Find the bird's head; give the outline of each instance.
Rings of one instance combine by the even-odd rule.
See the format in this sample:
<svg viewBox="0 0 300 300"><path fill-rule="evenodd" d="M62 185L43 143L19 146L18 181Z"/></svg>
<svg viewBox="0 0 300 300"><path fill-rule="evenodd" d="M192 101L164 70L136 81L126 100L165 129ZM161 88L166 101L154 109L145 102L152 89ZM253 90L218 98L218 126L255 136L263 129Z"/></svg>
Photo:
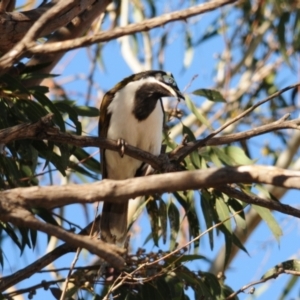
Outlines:
<svg viewBox="0 0 300 300"><path fill-rule="evenodd" d="M155 95L159 98L164 97L174 97L180 99L185 99L183 95L180 91L172 74L171 73L158 70L151 70L149 71L145 71L140 73L134 74L124 79L113 88L114 92L121 90L125 88L132 90L135 90L135 93L138 97L141 93L145 97L150 97Z"/></svg>
<svg viewBox="0 0 300 300"><path fill-rule="evenodd" d="M156 105L157 101L164 97L174 97L179 100L181 99L186 99L180 91L172 74L158 70L152 70L134 74L128 77L127 77L117 84L109 91L105 95L101 106L102 114L106 111L111 111L108 107L113 100L121 98L123 102L133 99L133 103L132 112L138 120L142 121L149 115Z"/></svg>

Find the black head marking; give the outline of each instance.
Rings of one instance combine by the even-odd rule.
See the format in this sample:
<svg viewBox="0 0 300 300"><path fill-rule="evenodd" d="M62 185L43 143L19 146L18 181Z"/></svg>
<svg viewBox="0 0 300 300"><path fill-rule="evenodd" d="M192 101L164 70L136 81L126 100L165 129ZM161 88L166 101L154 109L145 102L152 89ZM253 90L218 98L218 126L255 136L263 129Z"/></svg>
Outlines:
<svg viewBox="0 0 300 300"><path fill-rule="evenodd" d="M159 100L163 97L168 96L170 96L169 92L164 88L158 84L152 83L145 83L136 91L133 112L134 116L140 121L145 120L152 112L155 108L158 100Z"/></svg>

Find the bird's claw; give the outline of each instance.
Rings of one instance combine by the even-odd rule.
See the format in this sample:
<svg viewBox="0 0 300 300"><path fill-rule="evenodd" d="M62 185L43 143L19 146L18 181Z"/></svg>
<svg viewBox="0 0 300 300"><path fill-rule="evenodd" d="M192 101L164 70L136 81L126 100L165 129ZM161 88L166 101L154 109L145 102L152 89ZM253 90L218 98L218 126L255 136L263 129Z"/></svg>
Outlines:
<svg viewBox="0 0 300 300"><path fill-rule="evenodd" d="M117 141L117 144L120 149L119 152L120 156L123 157L125 152L125 148L126 144L127 144L125 140L121 138L120 137Z"/></svg>

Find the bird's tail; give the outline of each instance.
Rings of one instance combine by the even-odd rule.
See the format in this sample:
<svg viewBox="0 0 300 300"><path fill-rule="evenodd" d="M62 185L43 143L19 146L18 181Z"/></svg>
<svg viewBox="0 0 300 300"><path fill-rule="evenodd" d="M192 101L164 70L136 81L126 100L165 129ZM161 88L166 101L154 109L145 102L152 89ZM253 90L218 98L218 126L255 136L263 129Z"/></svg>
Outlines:
<svg viewBox="0 0 300 300"><path fill-rule="evenodd" d="M123 246L126 239L127 231L128 201L121 203L114 203L104 202L101 219L100 228L101 239L107 243L111 243Z"/></svg>

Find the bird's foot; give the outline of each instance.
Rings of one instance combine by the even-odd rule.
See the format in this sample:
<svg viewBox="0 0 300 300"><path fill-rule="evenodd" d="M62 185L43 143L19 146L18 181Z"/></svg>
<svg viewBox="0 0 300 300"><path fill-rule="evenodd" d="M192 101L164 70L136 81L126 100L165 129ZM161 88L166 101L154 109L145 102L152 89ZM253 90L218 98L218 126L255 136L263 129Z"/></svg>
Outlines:
<svg viewBox="0 0 300 300"><path fill-rule="evenodd" d="M117 144L120 149L119 148L119 153L122 158L124 156L125 148L127 144L125 140L121 138L120 137L117 141Z"/></svg>

